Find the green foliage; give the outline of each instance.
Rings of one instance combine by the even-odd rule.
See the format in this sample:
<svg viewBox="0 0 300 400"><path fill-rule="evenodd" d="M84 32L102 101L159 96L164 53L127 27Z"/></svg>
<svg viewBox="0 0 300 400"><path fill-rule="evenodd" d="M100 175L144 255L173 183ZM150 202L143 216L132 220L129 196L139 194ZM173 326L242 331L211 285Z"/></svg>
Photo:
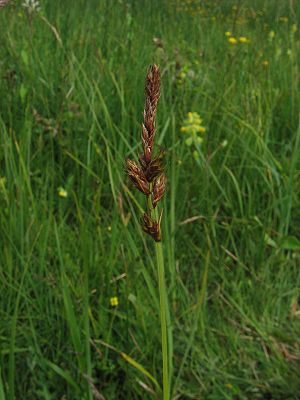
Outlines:
<svg viewBox="0 0 300 400"><path fill-rule="evenodd" d="M158 107L158 142L167 152L168 189L164 200L163 239L170 310L169 330L173 333L171 382L173 399L298 399L300 391L299 367L300 225L299 198L300 194L299 55L299 2L293 1L137 1L80 0L71 2L43 1L40 10L30 13L16 1L0 9L0 219L0 399L93 399L154 399L162 376L157 278L152 243L141 231L139 222L144 200L130 186L123 173L125 156L135 158L139 151L144 78L148 65L155 62L162 70L162 94ZM206 128L201 145L186 146L184 134L180 130L188 112L199 113ZM237 39L236 45L228 42L227 30ZM111 305L110 298L118 298L118 306ZM239 37L245 37L250 40L241 44Z"/></svg>

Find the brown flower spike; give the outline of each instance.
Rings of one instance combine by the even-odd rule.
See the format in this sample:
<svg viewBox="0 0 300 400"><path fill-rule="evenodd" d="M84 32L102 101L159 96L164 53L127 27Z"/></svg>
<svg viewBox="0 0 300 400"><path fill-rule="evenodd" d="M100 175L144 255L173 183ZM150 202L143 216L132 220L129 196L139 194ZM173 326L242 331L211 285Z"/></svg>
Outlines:
<svg viewBox="0 0 300 400"><path fill-rule="evenodd" d="M126 159L126 171L130 179L137 188L139 190L148 197L148 211L143 215L142 222L142 229L147 233L157 242L161 242L161 233L160 224L162 215L162 211L157 220L153 219L152 212L165 193L166 182L166 178L164 174L164 166L163 159L164 153L162 150L155 156L153 156L154 142L156 131L155 123L156 121L157 106L160 95L160 74L158 66L152 65L149 69L146 77L145 88L145 103L143 115L142 132L141 136L143 153L139 157L140 168L133 160Z"/></svg>

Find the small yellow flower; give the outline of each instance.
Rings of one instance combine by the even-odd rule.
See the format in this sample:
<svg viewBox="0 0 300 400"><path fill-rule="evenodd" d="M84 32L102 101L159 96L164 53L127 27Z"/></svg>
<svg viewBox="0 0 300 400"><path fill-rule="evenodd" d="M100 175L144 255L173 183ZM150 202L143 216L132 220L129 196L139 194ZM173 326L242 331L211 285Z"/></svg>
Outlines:
<svg viewBox="0 0 300 400"><path fill-rule="evenodd" d="M227 383L226 385L225 383L225 387L230 390L234 389L233 388L233 385L231 383Z"/></svg>
<svg viewBox="0 0 300 400"><path fill-rule="evenodd" d="M110 305L113 307L117 307L119 304L118 297L114 296L115 297L111 297L110 300Z"/></svg>
<svg viewBox="0 0 300 400"><path fill-rule="evenodd" d="M228 40L229 43L233 45L236 45L237 43L237 39L233 37L230 37Z"/></svg>
<svg viewBox="0 0 300 400"><path fill-rule="evenodd" d="M107 229L110 233L112 231L112 227L110 226L108 226Z"/></svg>
<svg viewBox="0 0 300 400"><path fill-rule="evenodd" d="M269 65L269 61L267 60L263 60L262 63L263 66L266 67Z"/></svg>
<svg viewBox="0 0 300 400"><path fill-rule="evenodd" d="M179 79L184 79L186 77L186 73L183 71L181 71L179 75Z"/></svg>
<svg viewBox="0 0 300 400"><path fill-rule="evenodd" d="M198 134L202 134L206 132L206 128L205 127L201 125L202 121L202 120L198 113L196 112L189 112L187 115L186 119L184 120L184 124L180 129L180 131L187 134L187 136L185 140L185 144L190 147L190 146L195 145L199 145L203 142L203 138Z"/></svg>
<svg viewBox="0 0 300 400"><path fill-rule="evenodd" d="M205 133L206 132L206 128L202 126L198 126L197 129L198 132L201 133Z"/></svg>
<svg viewBox="0 0 300 400"><path fill-rule="evenodd" d="M239 42L243 44L249 43L249 39L246 37L242 36L240 37L239 38Z"/></svg>
<svg viewBox="0 0 300 400"><path fill-rule="evenodd" d="M58 190L58 196L62 198L66 198L68 197L68 193L63 187L59 187Z"/></svg>
<svg viewBox="0 0 300 400"><path fill-rule="evenodd" d="M226 31L225 34L226 37L231 37L232 35L233 34L229 31Z"/></svg>
<svg viewBox="0 0 300 400"><path fill-rule="evenodd" d="M269 39L272 40L273 40L276 34L274 30L271 30L268 35Z"/></svg>

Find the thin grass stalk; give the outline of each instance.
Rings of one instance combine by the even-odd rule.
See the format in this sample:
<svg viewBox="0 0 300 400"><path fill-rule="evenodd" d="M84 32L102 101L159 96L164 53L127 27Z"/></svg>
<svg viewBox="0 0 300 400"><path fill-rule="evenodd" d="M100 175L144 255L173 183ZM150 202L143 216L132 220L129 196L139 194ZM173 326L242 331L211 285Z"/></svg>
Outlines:
<svg viewBox="0 0 300 400"><path fill-rule="evenodd" d="M143 213L142 222L142 230L154 239L157 264L157 271L159 288L161 336L162 346L163 372L163 400L169 400L170 395L168 347L167 314L168 310L167 294L165 282L164 260L163 249L161 241L161 230L160 226L162 218L162 212L158 212L157 206L164 195L166 186L166 178L164 172L163 156L164 152L160 150L158 154L154 155L154 142L156 131L156 117L157 105L160 95L160 74L159 69L156 65L152 65L149 69L146 79L145 90L145 95L144 120L142 126L142 145L143 153L139 155L139 166L136 162L129 159L126 160L126 171L128 176L136 188L147 197L147 211Z"/></svg>
<svg viewBox="0 0 300 400"><path fill-rule="evenodd" d="M162 242L155 243L155 247L157 263L157 270L159 287L160 307L160 316L161 330L162 346L163 368L163 399L168 400L170 391L169 388L169 374L168 351L168 346L167 323L167 296L165 280L164 261ZM157 210L154 210L154 217L158 219L158 214Z"/></svg>

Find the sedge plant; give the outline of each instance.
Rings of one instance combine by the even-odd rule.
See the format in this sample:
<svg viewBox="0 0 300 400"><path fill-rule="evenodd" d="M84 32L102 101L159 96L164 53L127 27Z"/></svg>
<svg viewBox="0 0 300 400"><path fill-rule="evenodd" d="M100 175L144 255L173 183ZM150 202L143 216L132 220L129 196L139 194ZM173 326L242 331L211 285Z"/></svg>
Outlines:
<svg viewBox="0 0 300 400"><path fill-rule="evenodd" d="M154 154L154 148L156 129L156 120L157 106L160 95L160 72L158 66L152 65L149 69L146 77L145 88L145 103L143 115L142 132L142 152L139 156L139 164L129 159L126 160L126 171L128 176L133 183L135 187L147 197L147 201L146 206L147 210L143 215L141 222L143 231L149 235L154 239L157 264L157 271L159 288L160 306L161 339L162 343L163 377L163 400L168 400L170 391L169 384L168 349L167 324L167 295L165 282L164 263L161 228L162 210L158 213L158 205L165 192L166 184L166 177L164 171L164 164L163 159L164 153L161 149L157 154Z"/></svg>

